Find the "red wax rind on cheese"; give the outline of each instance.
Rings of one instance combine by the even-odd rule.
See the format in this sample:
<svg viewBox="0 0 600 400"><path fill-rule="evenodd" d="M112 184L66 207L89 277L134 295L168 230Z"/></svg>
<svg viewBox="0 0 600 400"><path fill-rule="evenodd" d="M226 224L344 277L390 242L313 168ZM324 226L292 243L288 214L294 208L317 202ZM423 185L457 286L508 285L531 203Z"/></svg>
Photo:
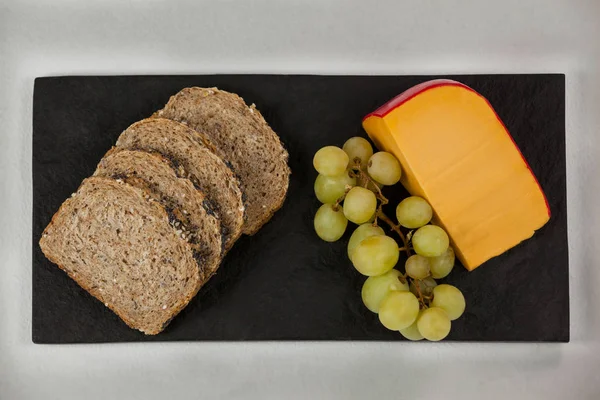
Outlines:
<svg viewBox="0 0 600 400"><path fill-rule="evenodd" d="M455 81L442 79L422 83L404 92L365 117L362 125L378 148L392 153L398 158L403 168L402 183L411 194L423 197L429 201L435 212L435 221L448 232L458 257L467 269L472 270L491 258L501 254L531 236L549 220L550 210L542 189L508 131L487 100L468 86Z"/></svg>

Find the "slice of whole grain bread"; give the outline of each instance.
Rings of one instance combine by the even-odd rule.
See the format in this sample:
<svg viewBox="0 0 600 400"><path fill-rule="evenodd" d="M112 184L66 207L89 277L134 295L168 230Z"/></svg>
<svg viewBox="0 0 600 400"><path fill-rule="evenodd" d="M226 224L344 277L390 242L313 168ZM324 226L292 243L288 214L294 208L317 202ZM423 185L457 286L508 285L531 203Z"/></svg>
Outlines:
<svg viewBox="0 0 600 400"><path fill-rule="evenodd" d="M98 165L94 175L120 179L133 186L141 188L149 192L151 196L162 204L175 221L176 231L192 245L195 251L201 273L201 279L208 279L219 266L222 252L222 243L220 222L209 207L202 192L196 189L188 179L177 177L175 171L168 161L158 153L150 153L142 151L121 150L113 147L103 158Z"/></svg>
<svg viewBox="0 0 600 400"><path fill-rule="evenodd" d="M117 140L116 147L123 149L148 151L159 153L173 164L178 176L188 178L201 191L205 194L211 207L220 219L226 252L240 235L244 219L244 207L241 190L237 179L229 167L201 141L200 136L193 130L180 123L167 119L153 118L136 122L124 131Z"/></svg>
<svg viewBox="0 0 600 400"><path fill-rule="evenodd" d="M172 96L163 109L155 113L155 117L167 118L184 123L195 130L205 135L216 148L217 155L230 162L235 172L240 178L241 185L246 197L246 218L243 228L243 233L251 235L257 232L283 204L289 184L290 169L287 163L288 155L279 138L266 122L254 105L248 107L242 98L235 94L213 88L190 87L184 89Z"/></svg>
<svg viewBox="0 0 600 400"><path fill-rule="evenodd" d="M76 193L64 202L42 234L40 246L47 258L56 264L82 287L116 313L126 324L147 334L157 334L162 331L175 315L179 313L197 293L202 283L191 245L176 232L165 209L157 202L147 197L147 192L121 181L100 177L92 177L84 180Z"/></svg>

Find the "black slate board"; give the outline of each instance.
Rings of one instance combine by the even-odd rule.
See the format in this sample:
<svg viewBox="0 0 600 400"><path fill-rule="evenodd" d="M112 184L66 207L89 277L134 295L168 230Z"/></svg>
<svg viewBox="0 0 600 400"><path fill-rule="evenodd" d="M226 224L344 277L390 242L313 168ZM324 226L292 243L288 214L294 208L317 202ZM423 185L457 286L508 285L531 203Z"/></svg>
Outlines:
<svg viewBox="0 0 600 400"><path fill-rule="evenodd" d="M364 135L360 118L405 89L436 76L342 76L212 75L208 76L146 76L38 78L35 82L33 116L33 311L32 339L37 343L85 343L135 341L220 340L403 340L399 334L387 331L361 303L359 291L364 279L353 269L346 256L347 236L334 245L320 241L313 232L312 222L318 203L312 192L316 173L311 166L314 152L326 144L340 145L352 135ZM126 327L115 315L71 281L62 271L45 259L37 244L42 231L64 199L76 190L82 179L92 174L99 159L109 149L124 128L160 108L180 88L195 86L216 86L237 93L257 105L289 150L292 175L288 199L283 207L255 237L243 237L231 250L218 273L162 334L150 338ZM531 239L470 273L458 265L446 281L459 287L468 298L465 316L454 322L448 340L477 341L569 341L569 303L565 169L565 75L481 75L477 76L448 76L467 84L488 98L513 136L547 194L552 214L550 222ZM386 194L398 200L407 194L399 188Z"/></svg>

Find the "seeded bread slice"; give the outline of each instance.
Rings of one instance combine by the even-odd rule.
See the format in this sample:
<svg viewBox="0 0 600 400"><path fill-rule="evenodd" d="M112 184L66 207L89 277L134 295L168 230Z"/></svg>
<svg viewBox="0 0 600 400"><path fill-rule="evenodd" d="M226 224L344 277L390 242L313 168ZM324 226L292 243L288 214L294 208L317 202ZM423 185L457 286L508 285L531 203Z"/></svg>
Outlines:
<svg viewBox="0 0 600 400"><path fill-rule="evenodd" d="M154 114L158 117L167 118L184 123L206 136L215 147L218 155L231 163L234 170L239 177L246 199L246 219L243 229L243 233L251 235L257 232L283 204L288 190L290 170L288 164L288 154L277 135L269 126L254 105L248 107L242 98L235 94L213 88L190 87L183 90L171 97L163 109Z"/></svg>
<svg viewBox="0 0 600 400"><path fill-rule="evenodd" d="M202 282L191 245L179 235L170 223L168 214L159 203L145 198L147 193L140 189L115 180L101 177L86 178L75 195L64 202L42 234L40 246L47 258L56 264L82 287L112 310L130 327L151 335L160 333L175 315L179 313L197 293Z"/></svg>
<svg viewBox="0 0 600 400"><path fill-rule="evenodd" d="M199 135L193 130L180 123L167 119L158 118L143 120L133 124L122 133L117 141L116 146L122 149L150 151L159 153L173 164L178 176L188 178L201 191L205 194L212 208L220 219L225 245L225 251L229 250L241 233L244 215L244 205L242 199L242 193L237 179L229 167L201 141Z"/></svg>
<svg viewBox="0 0 600 400"><path fill-rule="evenodd" d="M149 153L141 151L120 150L114 147L104 157L97 166L94 176L100 176L123 180L127 183L148 191L152 197L158 200L175 220L176 232L189 242L197 253L196 258L199 262L202 279L208 279L218 267L221 259L222 245L220 222L208 205L202 192L196 189L188 179L178 177L168 160L156 153Z"/></svg>

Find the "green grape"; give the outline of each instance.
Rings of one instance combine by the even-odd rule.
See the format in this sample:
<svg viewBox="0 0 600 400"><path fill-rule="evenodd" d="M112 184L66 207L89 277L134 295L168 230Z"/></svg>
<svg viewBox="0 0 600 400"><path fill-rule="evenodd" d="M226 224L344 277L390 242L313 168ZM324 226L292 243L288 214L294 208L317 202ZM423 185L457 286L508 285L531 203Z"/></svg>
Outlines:
<svg viewBox="0 0 600 400"><path fill-rule="evenodd" d="M418 279L423 279L430 275L430 269L429 260L425 257L418 255L413 255L409 257L405 264L405 268L406 272L411 278Z"/></svg>
<svg viewBox="0 0 600 400"><path fill-rule="evenodd" d="M381 303L379 309L379 321L388 329L398 331L407 328L415 322L419 313L419 303L417 299L412 293L405 291L390 291L384 298Z"/></svg>
<svg viewBox="0 0 600 400"><path fill-rule="evenodd" d="M385 235L384 231L381 227L377 226L373 226L372 223L365 223L356 228L352 234L349 240L347 250L349 259L352 259L352 254L358 244L367 237L379 235Z"/></svg>
<svg viewBox="0 0 600 400"><path fill-rule="evenodd" d="M413 280L410 284L409 288L411 293L418 297L418 293L416 285L418 286L422 295L429 296L433 293L433 288L437 287L437 283L432 277L428 277L422 280Z"/></svg>
<svg viewBox="0 0 600 400"><path fill-rule="evenodd" d="M396 264L399 258L399 248L397 242L389 236L381 235L372 236L362 240L356 247L352 254L351 260L355 268L362 274L366 276L375 276L383 274L392 269Z"/></svg>
<svg viewBox="0 0 600 400"><path fill-rule="evenodd" d="M376 212L368 219L367 223L373 224L375 219Z"/></svg>
<svg viewBox="0 0 600 400"><path fill-rule="evenodd" d="M395 290L408 292L409 287L407 282L403 283L399 280L401 274L397 269L393 269L382 275L369 277L364 283L362 288L361 295L364 305L371 311L377 313L381 302L389 292Z"/></svg>
<svg viewBox="0 0 600 400"><path fill-rule="evenodd" d="M411 196L401 201L396 208L396 214L398 221L403 227L411 229L419 228L429 223L433 215L432 208L426 200L417 196Z"/></svg>
<svg viewBox="0 0 600 400"><path fill-rule="evenodd" d="M356 186L356 178L350 176L347 171L342 174L337 176L318 175L314 184L314 189L316 196L321 203L335 203L340 197L344 195L347 185L352 186Z"/></svg>
<svg viewBox="0 0 600 400"><path fill-rule="evenodd" d="M431 307L424 310L420 313L417 323L418 330L424 338L430 341L438 341L444 339L449 334L451 327L451 321L447 314L443 309L436 307Z"/></svg>
<svg viewBox="0 0 600 400"><path fill-rule="evenodd" d="M433 295L434 297L431 305L434 307L438 307L442 309L447 313L450 320L456 320L463 314L466 306L465 298L460 290L454 286L446 284L441 284L433 289Z"/></svg>
<svg viewBox="0 0 600 400"><path fill-rule="evenodd" d="M401 179L401 169L400 164L396 158L391 154L387 152L379 152L372 155L368 162L368 173L374 180L384 185L394 185Z"/></svg>
<svg viewBox="0 0 600 400"><path fill-rule="evenodd" d="M431 274L433 278L437 279L441 279L449 275L453 268L455 263L455 255L454 251L452 247L448 247L448 249L442 255L435 257L429 257L430 264Z"/></svg>
<svg viewBox="0 0 600 400"><path fill-rule="evenodd" d="M449 239L447 233L441 228L434 225L427 225L420 228L413 234L412 239L413 247L416 253L425 257L436 257L441 255L446 251L449 246Z"/></svg>
<svg viewBox="0 0 600 400"><path fill-rule="evenodd" d="M354 162L355 158L359 158L361 163L361 169L366 171L369 158L373 155L373 149L370 143L365 139L361 137L352 137L345 142L342 149L346 152L349 157L351 165Z"/></svg>
<svg viewBox="0 0 600 400"><path fill-rule="evenodd" d="M314 228L318 236L323 240L328 242L332 242L336 241L342 237L346 229L348 222L341 209L335 211L332 204L323 204L318 210L314 218Z"/></svg>
<svg viewBox="0 0 600 400"><path fill-rule="evenodd" d="M424 339L423 335L419 332L417 324L418 319L421 314L419 311L419 315L413 324L406 328L399 330L400 334L405 338L412 341L418 341Z"/></svg>
<svg viewBox="0 0 600 400"><path fill-rule="evenodd" d="M347 169L349 161L348 155L341 149L335 146L326 146L317 151L314 156L313 161L314 168L322 175L331 176L337 176L342 174Z"/></svg>
<svg viewBox="0 0 600 400"><path fill-rule="evenodd" d="M348 220L357 224L361 224L367 222L372 217L376 210L377 204L377 199L374 193L362 187L353 187L347 194L344 201L343 208L344 214Z"/></svg>

